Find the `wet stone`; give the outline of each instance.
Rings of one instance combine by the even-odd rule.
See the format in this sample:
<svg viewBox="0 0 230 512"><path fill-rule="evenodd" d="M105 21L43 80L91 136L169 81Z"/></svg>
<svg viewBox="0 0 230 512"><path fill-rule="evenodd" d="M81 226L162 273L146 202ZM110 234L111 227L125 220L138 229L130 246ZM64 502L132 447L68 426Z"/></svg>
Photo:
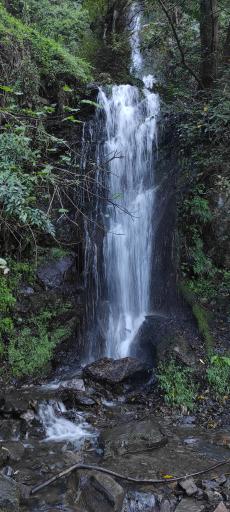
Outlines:
<svg viewBox="0 0 230 512"><path fill-rule="evenodd" d="M0 512L19 512L19 493L18 488L16 482L12 479L0 474Z"/></svg>
<svg viewBox="0 0 230 512"><path fill-rule="evenodd" d="M149 493L131 491L131 492L127 493L122 510L122 512L157 512L160 510L159 509L156 497L151 493ZM169 511L170 512L170 508Z"/></svg>
<svg viewBox="0 0 230 512"><path fill-rule="evenodd" d="M161 432L158 425L151 419L141 421L126 423L107 430L101 434L99 442L104 451L104 456L105 458L134 453L139 453L156 449L161 447L167 444L167 439Z"/></svg>
<svg viewBox="0 0 230 512"><path fill-rule="evenodd" d="M80 475L77 492L77 495L79 499L76 504L82 509L88 512L121 512L125 493L122 487L111 477L100 473L95 472L90 474L84 474Z"/></svg>
<svg viewBox="0 0 230 512"><path fill-rule="evenodd" d="M202 485L203 489L205 489L207 491L211 490L215 490L218 489L219 486L216 480L202 480Z"/></svg>
<svg viewBox="0 0 230 512"><path fill-rule="evenodd" d="M180 487L186 492L187 496L191 496L197 493L198 489L193 479L191 478L185 480L180 482Z"/></svg>
<svg viewBox="0 0 230 512"><path fill-rule="evenodd" d="M205 505L197 503L196 501L188 498L184 498L186 499L182 499L178 506L176 508L176 512L201 512L205 510Z"/></svg>
<svg viewBox="0 0 230 512"><path fill-rule="evenodd" d="M148 379L150 375L150 371L148 367L140 361L132 357L122 358L123 359L116 360L109 358L104 358L86 366L84 369L83 375L86 380L107 384L114 387L124 383L137 385L144 382Z"/></svg>
<svg viewBox="0 0 230 512"><path fill-rule="evenodd" d="M227 479L225 475L221 475L221 476L215 479L216 483L220 486L221 486L226 483Z"/></svg>
<svg viewBox="0 0 230 512"><path fill-rule="evenodd" d="M218 503L222 501L222 496L219 492L210 490L209 490L205 492L204 495L206 499L209 503L214 503L214 504Z"/></svg>
<svg viewBox="0 0 230 512"><path fill-rule="evenodd" d="M3 447L1 447L0 450L0 467L3 467L5 465L9 458L9 453L7 449Z"/></svg>
<svg viewBox="0 0 230 512"><path fill-rule="evenodd" d="M167 500L163 500L160 506L160 512L172 512L170 511L174 510L174 506L172 505L174 505L171 501Z"/></svg>
<svg viewBox="0 0 230 512"><path fill-rule="evenodd" d="M4 443L4 447L5 449L8 453L8 457L9 461L14 462L19 462L23 457L25 450L24 445L19 441L10 441L6 443Z"/></svg>

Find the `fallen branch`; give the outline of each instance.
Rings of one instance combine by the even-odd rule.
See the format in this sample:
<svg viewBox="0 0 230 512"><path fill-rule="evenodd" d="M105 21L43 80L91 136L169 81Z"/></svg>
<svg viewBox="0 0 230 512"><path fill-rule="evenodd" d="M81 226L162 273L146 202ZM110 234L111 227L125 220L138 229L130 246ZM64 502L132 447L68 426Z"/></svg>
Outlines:
<svg viewBox="0 0 230 512"><path fill-rule="evenodd" d="M223 465L230 463L230 459L227 459L216 464L208 468L198 472L185 475L178 477L166 479L138 479L126 476L120 474L104 468L98 466L83 464L76 464L64 470L51 478L45 482L36 486L32 487L30 491L30 495L33 495L51 484L57 480L68 475L72 472L76 470L90 470L96 471L110 475L120 480L124 480L131 483L146 485L162 484L169 483L178 482L187 478L195 477L211 471Z"/></svg>

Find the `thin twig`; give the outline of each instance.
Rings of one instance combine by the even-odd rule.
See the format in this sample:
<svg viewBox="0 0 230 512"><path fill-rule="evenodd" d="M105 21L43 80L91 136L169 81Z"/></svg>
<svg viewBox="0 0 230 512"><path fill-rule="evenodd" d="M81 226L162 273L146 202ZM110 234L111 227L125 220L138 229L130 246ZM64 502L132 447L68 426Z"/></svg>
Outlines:
<svg viewBox="0 0 230 512"><path fill-rule="evenodd" d="M120 480L124 480L130 482L130 483L151 485L178 482L187 478L195 477L211 471L223 465L230 463L230 459L227 459L216 464L208 468L198 472L185 475L178 477L167 479L139 479L126 476L120 474L104 468L98 466L83 464L76 464L64 470L51 478L45 482L36 486L32 487L30 494L32 495L38 492L51 484L57 480L68 475L72 472L76 470L91 470L96 471L110 475Z"/></svg>

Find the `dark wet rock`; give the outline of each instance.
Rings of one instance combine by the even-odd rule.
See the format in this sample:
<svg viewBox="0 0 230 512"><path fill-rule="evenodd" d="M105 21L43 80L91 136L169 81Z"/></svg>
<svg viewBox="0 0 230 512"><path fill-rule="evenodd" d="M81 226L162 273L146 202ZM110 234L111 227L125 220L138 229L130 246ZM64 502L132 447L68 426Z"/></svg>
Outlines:
<svg viewBox="0 0 230 512"><path fill-rule="evenodd" d="M167 439L161 432L158 425L151 419L141 421L129 422L105 431L101 434L99 442L104 451L104 456L107 458L125 454L149 451L163 446L167 443Z"/></svg>
<svg viewBox="0 0 230 512"><path fill-rule="evenodd" d="M5 440L9 440L13 438L18 438L20 435L22 428L22 426L23 420L19 421L11 419L3 419L0 423L0 439Z"/></svg>
<svg viewBox="0 0 230 512"><path fill-rule="evenodd" d="M224 485L227 481L227 479L225 475L223 474L224 475L219 476L221 477L215 478L216 483L220 486Z"/></svg>
<svg viewBox="0 0 230 512"><path fill-rule="evenodd" d="M67 389L79 391L85 391L85 387L83 379L78 378L75 378L61 382L60 389Z"/></svg>
<svg viewBox="0 0 230 512"><path fill-rule="evenodd" d="M20 416L24 413L25 413L28 408L28 401L23 397L17 397L17 400L12 397L9 398L11 399L7 400L0 399L0 415L6 418L10 416L14 418L20 418Z"/></svg>
<svg viewBox="0 0 230 512"><path fill-rule="evenodd" d="M188 478L188 479L181 481L179 485L184 490L187 495L187 496L191 496L197 493L198 489L193 479L194 478Z"/></svg>
<svg viewBox="0 0 230 512"><path fill-rule="evenodd" d="M80 474L72 481L71 485L74 485L77 492L77 499L75 499L76 506L79 506L80 510L87 510L87 512L119 512L121 511L125 494L124 489L112 478L110 476L95 472L91 473L85 474Z"/></svg>
<svg viewBox="0 0 230 512"><path fill-rule="evenodd" d="M157 512L160 510L159 509L156 497L151 493L143 492L131 491L127 493L122 510L122 512Z"/></svg>
<svg viewBox="0 0 230 512"><path fill-rule="evenodd" d="M12 479L0 474L0 512L19 512L19 492L18 487L15 481Z"/></svg>
<svg viewBox="0 0 230 512"><path fill-rule="evenodd" d="M224 484L224 486L223 486L226 491L229 491L230 494L230 478L227 478L226 482Z"/></svg>
<svg viewBox="0 0 230 512"><path fill-rule="evenodd" d="M196 497L197 500L203 500L204 496L204 492L201 488L197 488Z"/></svg>
<svg viewBox="0 0 230 512"><path fill-rule="evenodd" d="M212 504L216 504L222 501L222 495L217 491L208 490L204 492L204 496L208 502Z"/></svg>
<svg viewBox="0 0 230 512"><path fill-rule="evenodd" d="M218 489L219 486L216 480L202 480L202 485L203 489L205 489L207 491L211 490L215 490Z"/></svg>
<svg viewBox="0 0 230 512"><path fill-rule="evenodd" d="M201 512L205 510L205 505L203 504L198 503L194 500L190 498L184 498L186 499L182 499L178 506L176 508L176 512Z"/></svg>
<svg viewBox="0 0 230 512"><path fill-rule="evenodd" d="M90 397L84 392L77 391L70 389L66 389L64 390L60 390L59 396L62 401L67 408L68 409L73 409L79 407L91 407L95 405L96 404L95 400Z"/></svg>
<svg viewBox="0 0 230 512"><path fill-rule="evenodd" d="M182 315L180 318L173 315L158 314L154 314L146 316L144 321L139 330L132 344L131 351L131 355L143 361L154 363L171 358L176 358L179 362L184 364L187 366L193 366L195 362L194 352L192 348L193 336L193 328L189 321L185 321Z"/></svg>
<svg viewBox="0 0 230 512"><path fill-rule="evenodd" d="M175 503L171 500L165 499L161 502L160 507L160 512L173 512L171 511L175 510Z"/></svg>
<svg viewBox="0 0 230 512"><path fill-rule="evenodd" d="M6 443L4 443L4 449L7 451L8 455L8 460L12 462L18 462L22 459L25 452L25 449L23 444L19 441L9 441Z"/></svg>
<svg viewBox="0 0 230 512"><path fill-rule="evenodd" d="M9 454L8 450L4 447L1 447L0 450L0 468L4 466L7 462L9 458Z"/></svg>
<svg viewBox="0 0 230 512"><path fill-rule="evenodd" d="M186 426L190 426L195 424L196 420L196 417L194 416L187 415L189 416L184 416L181 421L181 424Z"/></svg>
<svg viewBox="0 0 230 512"><path fill-rule="evenodd" d="M220 432L212 439L212 443L218 446L222 446L225 447L230 448L230 433L228 432Z"/></svg>
<svg viewBox="0 0 230 512"><path fill-rule="evenodd" d="M217 507L216 507L214 512L228 512L228 510L223 502L220 502Z"/></svg>
<svg viewBox="0 0 230 512"><path fill-rule="evenodd" d="M128 357L122 359L116 360L109 358L101 359L92 363L85 367L83 374L84 378L91 381L109 385L115 387L125 383L129 384L133 384L137 385L146 381L150 376L150 368L138 360L132 357Z"/></svg>
<svg viewBox="0 0 230 512"><path fill-rule="evenodd" d="M64 283L69 282L74 278L76 278L76 261L74 255L68 255L58 259L52 259L38 268L37 272L37 276L41 284L46 288L51 289L55 289L61 287Z"/></svg>
<svg viewBox="0 0 230 512"><path fill-rule="evenodd" d="M1 474L2 474L7 477L12 478L14 475L14 471L12 467L10 466L5 466L1 472Z"/></svg>

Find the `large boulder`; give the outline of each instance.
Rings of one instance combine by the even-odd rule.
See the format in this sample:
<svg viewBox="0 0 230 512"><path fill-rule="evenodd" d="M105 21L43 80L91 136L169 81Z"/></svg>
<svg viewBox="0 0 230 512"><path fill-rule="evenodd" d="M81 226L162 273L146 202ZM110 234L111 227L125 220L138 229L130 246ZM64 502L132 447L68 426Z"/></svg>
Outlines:
<svg viewBox="0 0 230 512"><path fill-rule="evenodd" d="M19 492L17 484L14 480L5 476L1 474L0 475L0 512L19 512Z"/></svg>
<svg viewBox="0 0 230 512"><path fill-rule="evenodd" d="M150 378L151 372L149 367L137 359L130 357L115 360L111 358L104 358L94 362L85 367L83 374L84 378L92 382L97 382L114 387L126 384L137 386L145 382Z"/></svg>
<svg viewBox="0 0 230 512"><path fill-rule="evenodd" d="M37 276L42 285L47 289L55 289L60 287L67 282L71 282L75 278L76 280L76 261L75 256L70 254L62 257L58 259L53 259L49 260L38 268L37 272Z"/></svg>
<svg viewBox="0 0 230 512"><path fill-rule="evenodd" d="M80 511L95 512L121 512L122 507L125 494L124 490L119 483L117 483L111 476L98 472L91 472L87 473L79 473L71 477L69 483L69 495L74 500L75 506L80 507Z"/></svg>
<svg viewBox="0 0 230 512"><path fill-rule="evenodd" d="M130 422L105 430L101 435L99 441L104 453L105 458L120 456L131 454L139 453L156 449L167 444L167 438L161 432L158 425L151 418L143 421Z"/></svg>
<svg viewBox="0 0 230 512"><path fill-rule="evenodd" d="M148 314L145 318L134 339L131 348L131 355L143 361L151 362L154 366L163 360L167 360L174 357L180 363L190 366L195 365L195 360L194 351L192 347L194 336L194 321L186 319L182 313L180 316L157 314Z"/></svg>

